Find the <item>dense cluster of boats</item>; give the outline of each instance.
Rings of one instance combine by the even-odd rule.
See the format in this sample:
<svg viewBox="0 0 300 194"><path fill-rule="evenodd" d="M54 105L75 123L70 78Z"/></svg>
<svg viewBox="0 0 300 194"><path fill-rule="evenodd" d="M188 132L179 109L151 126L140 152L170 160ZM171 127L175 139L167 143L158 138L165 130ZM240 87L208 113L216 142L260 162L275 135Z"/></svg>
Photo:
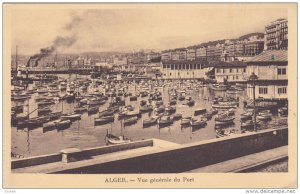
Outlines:
<svg viewBox="0 0 300 194"><path fill-rule="evenodd" d="M240 115L241 129L233 130L229 134L221 130L223 126L232 125L237 116L235 112L236 108L239 107L239 98L221 97L216 97L210 101L209 97L203 95L202 99L212 103L210 110L205 108L199 109L193 108L197 102L192 97L187 95L188 91L192 91L202 87L207 87L201 82L189 82L183 83L179 81L174 82L170 81L140 81L139 83L131 82L116 82L98 79L77 79L72 81L65 79L59 79L49 83L35 82L29 87L20 83L14 83L11 93L11 99L14 104L11 108L11 125L20 128L24 128L33 129L42 126L44 130L69 128L73 121L80 120L83 113L88 113L88 115L98 115L94 120L94 126L109 124L117 120L121 122L121 126L124 127L136 124L143 114L148 114L149 118L143 119L142 123L143 129L155 125L159 128L167 127L171 125L175 122L180 122L181 127L191 127L193 130L205 127L209 121L214 119L217 137L224 136L240 131L253 129L255 124L259 128L260 123L253 123L254 109L245 109L245 112ZM220 91L227 91L230 93L237 93L244 90L240 87L232 87L215 84L209 86L210 89ZM124 136L118 137L108 133L106 137L107 141L114 144L131 141ZM257 121L267 122L272 119L272 113L266 110L257 113ZM193 115L185 115L178 113L176 107L179 104L192 108ZM73 103L73 107L72 111L64 112L64 103ZM29 99L33 99L36 104L36 109L29 111ZM126 97L131 101L138 101L140 106L126 105ZM287 116L287 108L285 107L277 111L280 116ZM168 90L168 100L163 100L163 94L160 90L165 88ZM53 112L53 105L61 103L61 111ZM129 87L134 87L134 92L129 91ZM35 117L30 116L35 112L37 113Z"/></svg>

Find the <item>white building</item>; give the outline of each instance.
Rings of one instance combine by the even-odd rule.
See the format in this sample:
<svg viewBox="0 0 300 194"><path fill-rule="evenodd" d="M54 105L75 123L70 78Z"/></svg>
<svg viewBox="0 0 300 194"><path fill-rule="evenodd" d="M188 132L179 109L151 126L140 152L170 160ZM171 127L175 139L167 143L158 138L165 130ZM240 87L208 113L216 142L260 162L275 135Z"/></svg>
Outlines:
<svg viewBox="0 0 300 194"><path fill-rule="evenodd" d="M214 79L219 83L221 83L225 81L226 80L229 82L237 82L239 83L248 81L246 79L247 75L246 74L246 64L242 62L238 61L234 61L230 62L218 61L220 62L213 62L207 65L207 66L210 70L210 78Z"/></svg>
<svg viewBox="0 0 300 194"><path fill-rule="evenodd" d="M247 63L247 72L248 78L253 73L257 75L259 79L255 83L255 98L261 98L271 100L287 100L288 96L287 85L288 87L288 69L287 50L267 50L258 55L254 57L249 61ZM247 89L248 98L253 99L253 91L252 82L248 80Z"/></svg>
<svg viewBox="0 0 300 194"><path fill-rule="evenodd" d="M204 78L205 76L205 70L206 70L205 66L205 62L201 61L170 61L168 62L163 62L161 67L162 78L165 79L197 79Z"/></svg>

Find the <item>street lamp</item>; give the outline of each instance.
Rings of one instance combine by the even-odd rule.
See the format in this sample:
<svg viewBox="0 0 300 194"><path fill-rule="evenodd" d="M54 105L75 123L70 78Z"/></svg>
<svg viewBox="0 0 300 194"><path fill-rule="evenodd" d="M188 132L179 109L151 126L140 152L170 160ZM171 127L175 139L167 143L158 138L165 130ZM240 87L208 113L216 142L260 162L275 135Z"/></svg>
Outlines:
<svg viewBox="0 0 300 194"><path fill-rule="evenodd" d="M254 114L254 118L253 116L254 124L254 131L256 131L256 110L255 95L255 81L258 80L258 77L253 71L249 78L249 82L250 81L252 82L253 90L253 98Z"/></svg>

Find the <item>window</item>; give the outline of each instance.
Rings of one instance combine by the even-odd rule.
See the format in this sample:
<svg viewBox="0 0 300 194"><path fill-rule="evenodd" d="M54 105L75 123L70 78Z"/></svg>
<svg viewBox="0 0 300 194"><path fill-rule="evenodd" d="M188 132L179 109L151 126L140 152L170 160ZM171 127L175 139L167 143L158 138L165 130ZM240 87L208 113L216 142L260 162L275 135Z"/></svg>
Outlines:
<svg viewBox="0 0 300 194"><path fill-rule="evenodd" d="M172 74L173 73L170 73L170 77Z"/></svg>
<svg viewBox="0 0 300 194"><path fill-rule="evenodd" d="M246 68L245 69L244 67L243 72L246 73Z"/></svg>
<svg viewBox="0 0 300 194"><path fill-rule="evenodd" d="M260 87L259 90L259 94L267 94L268 92L268 88L266 87Z"/></svg>
<svg viewBox="0 0 300 194"><path fill-rule="evenodd" d="M230 67L229 72L232 73L232 69Z"/></svg>
<svg viewBox="0 0 300 194"><path fill-rule="evenodd" d="M285 87L281 87L279 88L278 89L278 94L286 94L287 92L287 88Z"/></svg>
<svg viewBox="0 0 300 194"><path fill-rule="evenodd" d="M220 73L220 69L218 67L216 70L217 73Z"/></svg>
<svg viewBox="0 0 300 194"><path fill-rule="evenodd" d="M278 75L286 75L286 68L279 68L277 69L278 71Z"/></svg>
<svg viewBox="0 0 300 194"><path fill-rule="evenodd" d="M236 76L236 80L240 79L239 78L239 76Z"/></svg>

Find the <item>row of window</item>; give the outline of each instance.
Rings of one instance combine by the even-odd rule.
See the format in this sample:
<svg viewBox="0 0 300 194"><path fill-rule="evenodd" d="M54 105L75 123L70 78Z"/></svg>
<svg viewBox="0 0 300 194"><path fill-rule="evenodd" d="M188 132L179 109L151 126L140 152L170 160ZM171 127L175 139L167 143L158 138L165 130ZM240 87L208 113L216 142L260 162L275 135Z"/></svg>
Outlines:
<svg viewBox="0 0 300 194"><path fill-rule="evenodd" d="M171 65L167 64L169 65L164 64L163 67L164 68L171 68L171 70L179 70L186 69L184 70L195 69L201 69L202 67L202 65L200 64L181 64Z"/></svg>
<svg viewBox="0 0 300 194"><path fill-rule="evenodd" d="M280 75L286 75L286 68L278 68L277 70L277 74Z"/></svg>
<svg viewBox="0 0 300 194"><path fill-rule="evenodd" d="M277 91L279 95L280 94L287 94L287 87L279 87ZM259 94L268 94L268 88L266 87L259 87Z"/></svg>
<svg viewBox="0 0 300 194"><path fill-rule="evenodd" d="M217 68L216 69L216 73L234 73L234 69L230 68L231 69L227 69L223 68L225 69ZM236 73L240 73L238 72L242 73L246 73L246 68L242 68L240 69L236 69Z"/></svg>
<svg viewBox="0 0 300 194"><path fill-rule="evenodd" d="M172 75L171 71L169 74L171 77ZM187 75L190 75L189 72L186 72ZM191 75L194 75L194 72L191 72ZM178 72L178 76L180 76L180 72ZM173 74L174 75L176 75L176 73ZM164 75L166 75L165 73Z"/></svg>

